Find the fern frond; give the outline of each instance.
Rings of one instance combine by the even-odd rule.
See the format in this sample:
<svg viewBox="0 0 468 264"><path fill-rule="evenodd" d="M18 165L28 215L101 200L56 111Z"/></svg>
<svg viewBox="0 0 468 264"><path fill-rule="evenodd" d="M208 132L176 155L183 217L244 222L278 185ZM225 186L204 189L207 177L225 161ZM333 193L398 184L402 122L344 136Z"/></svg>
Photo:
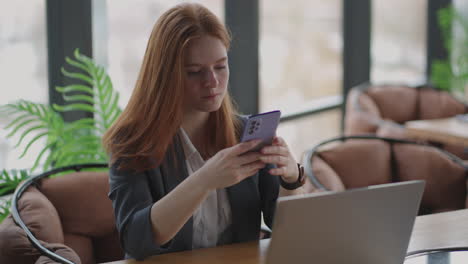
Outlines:
<svg viewBox="0 0 468 264"><path fill-rule="evenodd" d="M6 106L1 106L0 111L7 113L13 117L13 121L9 123L7 128L12 136L20 133L17 147L24 144L25 146L20 158L24 156L39 139L46 138L46 146L42 147L32 167L34 171L39 165L45 170L49 170L58 166L70 165L75 163L88 162L106 162L108 158L100 140L104 133L121 113L118 103L119 93L112 88L112 83L104 68L98 65L90 58L81 54L77 48L74 53L74 58L66 58L66 63L78 71L62 68L61 71L64 76L77 80L83 83L69 85L62 87L56 87L57 92L61 93L66 103L65 105L50 105L37 104L23 100ZM93 113L93 118L86 118L68 123L64 121L59 113L67 111L83 111ZM28 136L32 137L26 142Z"/></svg>
<svg viewBox="0 0 468 264"><path fill-rule="evenodd" d="M4 169L3 169L0 174L0 196L7 194L12 193L20 183L29 177L29 173L25 170L12 170L8 171Z"/></svg>
<svg viewBox="0 0 468 264"><path fill-rule="evenodd" d="M454 95L463 95L466 86L468 82L466 78L468 75L468 19L455 9L454 5L451 4L446 7L438 10L437 15L438 22L444 41L444 46L447 51L448 59L444 60L436 60L432 62L431 69L431 80L436 86L442 90L448 91ZM454 40L452 26L460 26L464 33L459 36L456 43ZM457 55L453 53L457 51Z"/></svg>
<svg viewBox="0 0 468 264"><path fill-rule="evenodd" d="M61 166L65 166L78 163L101 162L107 162L107 155L104 154L100 136L96 135L95 127L94 129L76 129L71 132L69 137L65 137L61 142L60 147L54 150L54 152L50 155L50 159L46 161L45 165L49 165L53 162L54 167Z"/></svg>
<svg viewBox="0 0 468 264"><path fill-rule="evenodd" d="M32 144L38 140L43 137L46 137L48 134L48 132L43 132L45 133L42 133L34 137L26 146L23 152L19 157L20 158L24 157L27 152L32 145Z"/></svg>
<svg viewBox="0 0 468 264"><path fill-rule="evenodd" d="M118 105L118 100L119 96L117 92L113 89L112 83L110 78L102 66L97 65L91 60L85 56L77 54L82 62L86 64L90 72L92 77L95 78L95 83L94 87L95 95L95 103L94 105L96 110L95 115L96 122L101 124L101 127L104 128L102 132L106 130L110 127L114 120L109 120L108 117L112 117L120 115L121 111Z"/></svg>
<svg viewBox="0 0 468 264"><path fill-rule="evenodd" d="M95 103L94 102L93 98L87 95L78 94L76 95L70 95L72 96L63 95L64 100L67 101L83 101L87 102L91 104Z"/></svg>
<svg viewBox="0 0 468 264"><path fill-rule="evenodd" d="M94 96L94 92L93 89L85 85L70 85L63 87L57 86L56 89L59 92L63 94L71 92L77 92L86 93L90 95L90 96Z"/></svg>
<svg viewBox="0 0 468 264"><path fill-rule="evenodd" d="M10 213L11 203L11 199L8 199L5 203L0 205L0 224Z"/></svg>
<svg viewBox="0 0 468 264"><path fill-rule="evenodd" d="M432 63L431 71L432 71L431 77L431 81L434 85L440 89L445 91L449 91L451 86L452 72L450 64L446 61L436 60Z"/></svg>
<svg viewBox="0 0 468 264"><path fill-rule="evenodd" d="M57 161L58 166L66 166L72 164L97 163L103 162L107 162L107 158L103 153L86 150L82 150L84 151L73 152L68 154L70 155L62 156Z"/></svg>
<svg viewBox="0 0 468 264"><path fill-rule="evenodd" d="M107 120L109 124L110 125L114 123L114 122L120 114L121 112L118 107L119 94L114 94L112 99L111 100L111 104L109 108L112 110L110 111L108 111L105 115L105 120Z"/></svg>
<svg viewBox="0 0 468 264"><path fill-rule="evenodd" d="M20 123L14 127L11 131L6 137L8 138L17 133L17 131L21 129L23 127L33 122L38 122L36 121L38 120L29 118L31 119L22 118L21 123ZM7 129L11 127L9 124L6 128ZM30 117L29 115L28 117Z"/></svg>
<svg viewBox="0 0 468 264"><path fill-rule="evenodd" d="M89 71L89 66L88 68L86 64L80 62L79 59L76 57L76 54L74 54L75 56L75 58L77 58L77 60L70 59L69 57L66 57L65 60L68 64L80 69L87 73L88 75L92 75L91 74Z"/></svg>
<svg viewBox="0 0 468 264"><path fill-rule="evenodd" d="M74 103L76 104L69 104L64 106L56 105L58 104L53 104L53 108L58 111L62 112L79 110L89 112L95 113L96 111L93 106L86 104Z"/></svg>
<svg viewBox="0 0 468 264"><path fill-rule="evenodd" d="M64 76L75 79L80 80L87 83L92 86L94 83L93 84L93 79L86 75L81 73L77 73L71 72L68 71L63 68L62 67L61 71Z"/></svg>
<svg viewBox="0 0 468 264"><path fill-rule="evenodd" d="M32 145L40 139L40 138L47 137L48 141L53 141L58 139L62 133L64 121L61 116L57 113L48 105L36 103L24 100L21 100L7 105L2 109L7 109L11 114L14 119L4 128L9 131L8 137L19 134L19 139L15 145L15 149L19 147L24 143L26 146L19 158L23 158ZM24 142L26 137L30 136L31 134L33 138L28 142ZM37 158L35 163L40 162Z"/></svg>
<svg viewBox="0 0 468 264"><path fill-rule="evenodd" d="M443 36L445 49L450 53L452 45L451 46L452 40L452 25L454 14L454 10L452 5L450 5L437 11L437 15L439 26Z"/></svg>
<svg viewBox="0 0 468 264"><path fill-rule="evenodd" d="M5 105L6 108L12 110L11 114L18 114L19 116L14 119L7 127L8 128L15 124L26 117L30 117L44 123L47 123L51 115L55 114L52 109L48 106L43 104L36 103L24 100L19 100L17 102Z"/></svg>
<svg viewBox="0 0 468 264"><path fill-rule="evenodd" d="M39 165L42 159L44 154L49 150L49 151L53 151L53 146L55 145L55 141L54 143L50 143L45 146L39 153L32 167L31 166L31 171L34 171ZM43 170L44 171L46 171L52 168L48 167L45 167L44 165Z"/></svg>
<svg viewBox="0 0 468 264"><path fill-rule="evenodd" d="M72 131L80 129L89 129L91 130L96 128L95 124L95 120L92 118L82 118L84 119L80 119L67 124L64 130L64 133L72 132Z"/></svg>
<svg viewBox="0 0 468 264"><path fill-rule="evenodd" d="M93 113L96 128L101 136L111 125L120 114L121 110L118 106L118 101L119 95L113 88L110 78L103 67L97 64L90 58L81 54L77 48L74 52L74 58L67 58L66 62L70 65L80 70L85 73L78 73L62 70L63 75L80 80L88 85L76 85L55 88L63 94L64 98L69 104L63 106L53 105L54 109L61 112L79 110ZM67 95L72 92L78 93L80 95Z"/></svg>
<svg viewBox="0 0 468 264"><path fill-rule="evenodd" d="M29 113L25 113L23 114L18 116L13 120L6 126L5 125L4 129L8 129L12 127L19 122L24 119L31 116L30 115ZM15 110L11 111L5 111L1 113L5 113L7 115L15 115L13 114L20 112L18 111ZM7 104L6 106L8 106Z"/></svg>
<svg viewBox="0 0 468 264"><path fill-rule="evenodd" d="M39 125L37 126L31 127L27 129L21 134L20 138L15 146L15 148L19 146L23 140L29 133L37 131L47 131L47 127L43 125Z"/></svg>
<svg viewBox="0 0 468 264"><path fill-rule="evenodd" d="M66 153L67 153L82 149L86 149L99 150L101 141L100 137L93 135L86 135L79 137L75 138L74 142L66 142L66 144L62 145L60 151Z"/></svg>

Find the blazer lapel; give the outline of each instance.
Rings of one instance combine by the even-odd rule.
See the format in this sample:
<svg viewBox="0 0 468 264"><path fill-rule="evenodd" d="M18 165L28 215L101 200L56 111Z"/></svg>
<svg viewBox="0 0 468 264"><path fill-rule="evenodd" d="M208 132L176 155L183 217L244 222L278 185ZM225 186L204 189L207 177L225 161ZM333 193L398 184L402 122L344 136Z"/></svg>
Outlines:
<svg viewBox="0 0 468 264"><path fill-rule="evenodd" d="M182 145L180 137L177 135L174 140L174 144L169 148L165 156L165 160L163 163L164 166L161 166L164 176L163 178L166 190L166 194L170 192L184 180L188 177L188 172L185 161L185 156Z"/></svg>
<svg viewBox="0 0 468 264"><path fill-rule="evenodd" d="M228 197L231 205L232 223L232 227L233 242L243 242L258 239L260 227L260 199L257 187L253 178L258 176L256 175L244 180L235 185L227 188Z"/></svg>
<svg viewBox="0 0 468 264"><path fill-rule="evenodd" d="M246 179L235 185L226 188L231 207L232 221L232 228L233 242L241 242L253 240L257 240L259 237L260 228L261 206L260 195L257 187L259 183L257 183L259 175L257 174ZM246 122L247 118L239 115L238 117L242 124L238 131L240 134Z"/></svg>

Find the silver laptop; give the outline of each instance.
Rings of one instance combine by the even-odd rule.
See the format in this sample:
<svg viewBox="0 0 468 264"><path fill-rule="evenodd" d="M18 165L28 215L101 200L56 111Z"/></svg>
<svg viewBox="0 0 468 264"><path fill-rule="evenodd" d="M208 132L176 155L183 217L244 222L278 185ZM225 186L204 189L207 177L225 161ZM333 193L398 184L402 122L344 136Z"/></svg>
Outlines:
<svg viewBox="0 0 468 264"><path fill-rule="evenodd" d="M378 185L341 192L328 192L298 196L282 197L278 199L272 235L266 259L267 264L301 263L335 264L353 263L366 264L403 264L415 218L417 214L424 187L424 181L407 181L403 182Z"/></svg>

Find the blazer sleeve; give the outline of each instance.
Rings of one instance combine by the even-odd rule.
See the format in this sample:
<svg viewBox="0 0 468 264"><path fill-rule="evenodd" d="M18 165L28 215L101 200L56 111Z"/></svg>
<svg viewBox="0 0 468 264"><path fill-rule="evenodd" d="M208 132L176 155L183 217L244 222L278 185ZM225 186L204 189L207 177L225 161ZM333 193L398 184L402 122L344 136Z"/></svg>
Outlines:
<svg viewBox="0 0 468 264"><path fill-rule="evenodd" d="M278 176L272 175L267 171L276 166L268 163L266 167L259 171L259 190L261 202L261 211L262 209L265 224L272 230L274 216L275 212L276 204L279 192L279 180Z"/></svg>
<svg viewBox="0 0 468 264"><path fill-rule="evenodd" d="M153 203L153 199L145 172L139 173L128 171L118 170L114 164L110 169L110 188L109 197L112 201L117 229L119 233L121 245L126 253L131 257L140 260L149 256L163 253L171 248L172 240L164 245L159 245L154 241L150 214Z"/></svg>

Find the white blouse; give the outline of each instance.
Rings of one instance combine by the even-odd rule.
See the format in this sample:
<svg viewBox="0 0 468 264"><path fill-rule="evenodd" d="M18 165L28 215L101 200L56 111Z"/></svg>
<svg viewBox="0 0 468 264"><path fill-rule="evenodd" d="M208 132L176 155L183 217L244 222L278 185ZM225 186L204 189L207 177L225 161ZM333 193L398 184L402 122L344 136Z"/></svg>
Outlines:
<svg viewBox="0 0 468 264"><path fill-rule="evenodd" d="M193 215L193 234L192 247L193 249L200 248L212 247L230 242L230 235L228 231L231 224L231 210L227 194L226 189L218 189L210 192L207 198L202 202ZM205 162L197 150L192 143L185 131L181 127L182 143L186 160L188 175L190 175L203 166Z"/></svg>

